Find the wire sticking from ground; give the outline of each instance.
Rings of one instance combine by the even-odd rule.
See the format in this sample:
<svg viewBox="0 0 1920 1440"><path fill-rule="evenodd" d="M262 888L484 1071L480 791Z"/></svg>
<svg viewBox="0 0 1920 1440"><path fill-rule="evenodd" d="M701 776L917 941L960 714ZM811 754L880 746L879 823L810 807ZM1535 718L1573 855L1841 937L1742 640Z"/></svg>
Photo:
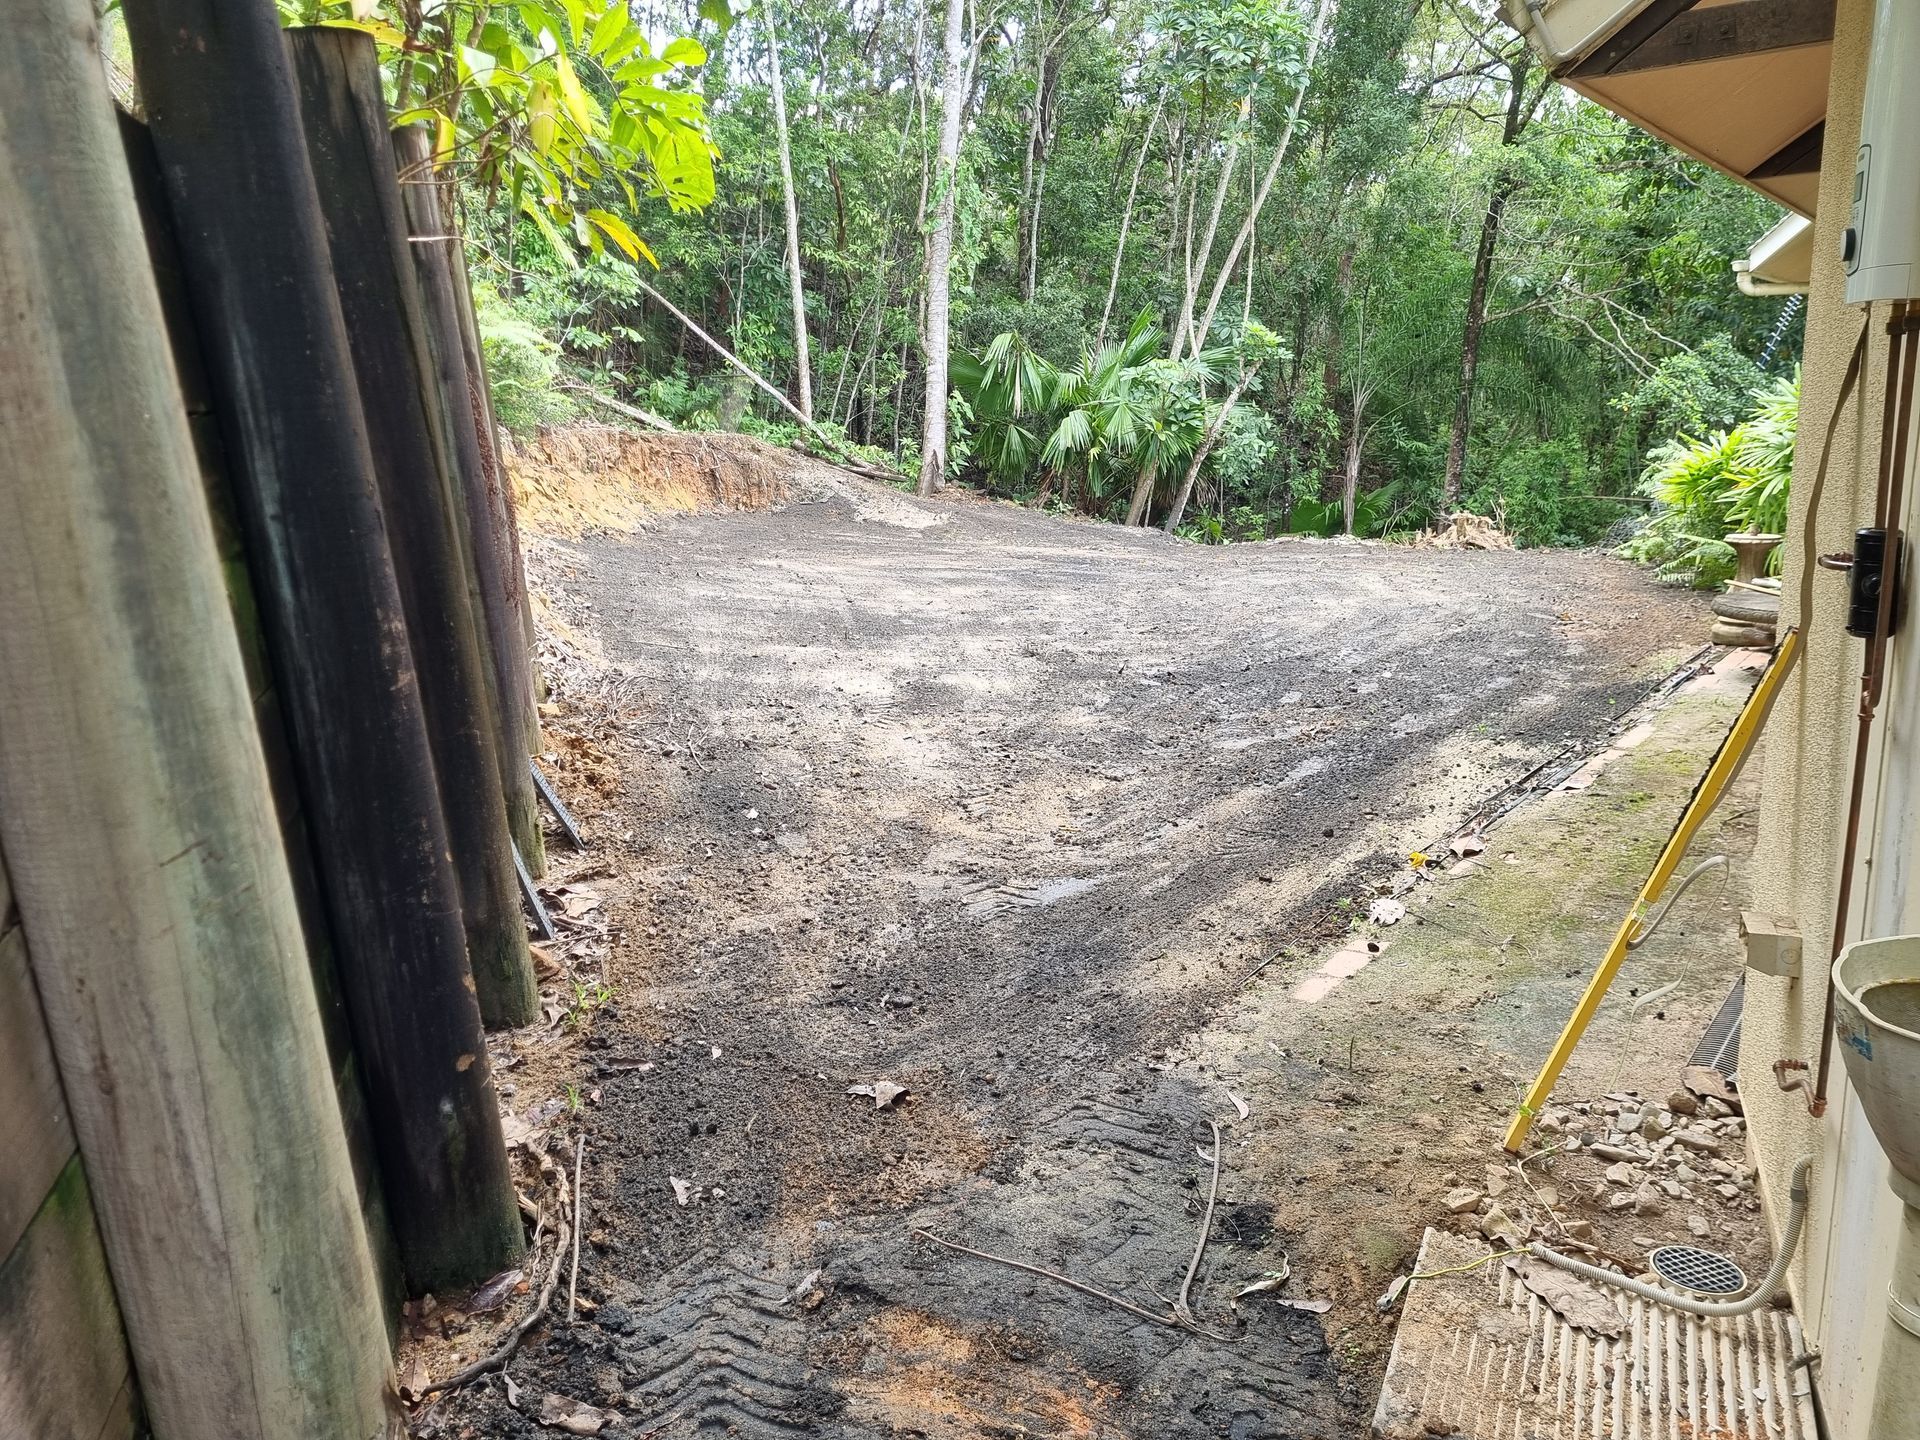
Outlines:
<svg viewBox="0 0 1920 1440"><path fill-rule="evenodd" d="M1205 1329L1192 1313L1189 1297L1211 1235L1219 1182L1222 1138L1218 1122L1209 1119L1213 1140L1213 1174L1208 1199L1202 1215L1195 1249L1176 1299L1169 1302L1171 1313L1153 1312L1113 1294L1050 1269L948 1240L922 1227L914 1227L910 1233L938 1246L1055 1282L1165 1328L1177 1329L1226 1344L1237 1337Z"/></svg>

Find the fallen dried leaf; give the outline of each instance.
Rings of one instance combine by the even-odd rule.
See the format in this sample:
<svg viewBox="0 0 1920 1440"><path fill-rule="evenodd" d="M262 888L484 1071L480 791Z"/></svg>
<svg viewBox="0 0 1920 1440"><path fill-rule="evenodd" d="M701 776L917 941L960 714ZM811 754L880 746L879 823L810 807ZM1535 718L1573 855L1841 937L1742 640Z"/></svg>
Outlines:
<svg viewBox="0 0 1920 1440"><path fill-rule="evenodd" d="M1456 858L1466 858L1483 853L1486 848L1484 839L1477 835L1462 835L1454 838L1449 844L1449 849Z"/></svg>
<svg viewBox="0 0 1920 1440"><path fill-rule="evenodd" d="M679 1206L684 1207L688 1205L692 1190L691 1183L679 1177L669 1176L670 1183L674 1191L676 1202Z"/></svg>
<svg viewBox="0 0 1920 1440"><path fill-rule="evenodd" d="M576 1435L589 1436L598 1434L610 1417L607 1413L558 1393L548 1392L543 1398L538 1418L541 1424Z"/></svg>
<svg viewBox="0 0 1920 1440"><path fill-rule="evenodd" d="M1606 1338L1616 1338L1625 1332L1626 1322L1614 1302L1594 1285L1540 1260L1529 1260L1522 1264L1509 1261L1525 1285L1542 1299L1569 1324Z"/></svg>
<svg viewBox="0 0 1920 1440"><path fill-rule="evenodd" d="M1229 1090L1226 1094L1234 1106L1239 1119L1244 1121L1250 1117L1250 1108L1244 1100Z"/></svg>
<svg viewBox="0 0 1920 1440"><path fill-rule="evenodd" d="M525 1280L524 1270L515 1268L498 1273L474 1291L467 1304L467 1309L473 1313L484 1313L500 1308Z"/></svg>
<svg viewBox="0 0 1920 1440"><path fill-rule="evenodd" d="M402 1399L411 1402L417 1402L431 1383L431 1376L424 1357L415 1354L408 1364L401 1380L400 1391Z"/></svg>
<svg viewBox="0 0 1920 1440"><path fill-rule="evenodd" d="M909 1092L907 1088L889 1080L880 1080L867 1084L857 1084L848 1088L847 1094L872 1098L875 1111L887 1108Z"/></svg>
<svg viewBox="0 0 1920 1440"><path fill-rule="evenodd" d="M1283 1297L1275 1297L1274 1303L1295 1311L1317 1315L1328 1313L1334 1307L1332 1299L1291 1299Z"/></svg>
<svg viewBox="0 0 1920 1440"><path fill-rule="evenodd" d="M503 1138L508 1149L527 1144L535 1135L535 1128L518 1116L509 1112L502 1115L502 1126Z"/></svg>
<svg viewBox="0 0 1920 1440"><path fill-rule="evenodd" d="M563 973L563 967L547 945L535 943L529 946L532 956L537 980L544 981L556 979Z"/></svg>
<svg viewBox="0 0 1920 1440"><path fill-rule="evenodd" d="M1400 901L1387 897L1381 897L1372 901L1369 907L1368 918L1374 923L1386 926L1392 925L1403 919L1406 913L1406 906Z"/></svg>
<svg viewBox="0 0 1920 1440"><path fill-rule="evenodd" d="M1232 1304L1248 1296L1274 1292L1286 1284L1290 1278L1291 1270L1289 1257L1283 1255L1278 1269L1264 1272L1261 1277L1244 1286L1232 1296Z"/></svg>

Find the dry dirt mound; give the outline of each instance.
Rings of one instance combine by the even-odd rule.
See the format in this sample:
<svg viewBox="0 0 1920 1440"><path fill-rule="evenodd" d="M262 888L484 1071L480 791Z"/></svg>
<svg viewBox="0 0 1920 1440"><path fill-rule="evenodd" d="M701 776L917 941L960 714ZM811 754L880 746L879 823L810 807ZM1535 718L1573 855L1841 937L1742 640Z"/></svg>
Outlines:
<svg viewBox="0 0 1920 1440"><path fill-rule="evenodd" d="M598 531L632 533L661 513L773 509L799 494L845 485L848 478L830 465L745 435L714 433L639 433L594 423L546 429L533 439L511 443L506 454L522 523L538 533L571 538Z"/></svg>

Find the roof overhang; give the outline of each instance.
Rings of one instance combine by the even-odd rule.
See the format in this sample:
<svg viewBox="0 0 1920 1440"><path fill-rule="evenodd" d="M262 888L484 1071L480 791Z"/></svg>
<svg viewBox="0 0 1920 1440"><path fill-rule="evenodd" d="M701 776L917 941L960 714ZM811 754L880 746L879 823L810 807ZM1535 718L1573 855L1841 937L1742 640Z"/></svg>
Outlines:
<svg viewBox="0 0 1920 1440"><path fill-rule="evenodd" d="M1807 217L1814 213L1818 190L1836 0L1503 0L1508 21L1525 34L1559 81L1634 124Z"/></svg>

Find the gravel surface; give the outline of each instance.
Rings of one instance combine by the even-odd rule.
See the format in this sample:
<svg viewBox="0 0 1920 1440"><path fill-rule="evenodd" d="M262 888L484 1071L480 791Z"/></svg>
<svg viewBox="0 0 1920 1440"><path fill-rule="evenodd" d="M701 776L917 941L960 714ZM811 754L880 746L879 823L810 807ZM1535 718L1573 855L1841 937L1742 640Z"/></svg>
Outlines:
<svg viewBox="0 0 1920 1440"><path fill-rule="evenodd" d="M1164 1314L1188 1266L1208 1187L1209 1119L1235 1121L1228 1089L1166 1058L1237 1006L1250 969L1344 935L1353 899L1449 834L1493 791L1568 747L1582 754L1704 636L1704 605L1604 556L1569 552L1446 552L1304 540L1212 549L962 498L927 504L843 482L773 512L701 515L558 552L554 603L609 667L595 688L560 689L561 763L610 874L612 1000L590 1018L589 1231L580 1284L595 1314L529 1356L540 1384L618 1412L607 1434L664 1435L1318 1437L1364 1433L1368 1380L1329 1348L1321 1317L1268 1304L1229 1309L1230 1286L1315 1243L1227 1179L1192 1302L1210 1337L1151 1321L1044 1279L916 1240L913 1227L1058 1271ZM534 1433L530 1422L489 1401L486 1434ZM848 1088L883 1081L907 1088L883 1110Z"/></svg>

